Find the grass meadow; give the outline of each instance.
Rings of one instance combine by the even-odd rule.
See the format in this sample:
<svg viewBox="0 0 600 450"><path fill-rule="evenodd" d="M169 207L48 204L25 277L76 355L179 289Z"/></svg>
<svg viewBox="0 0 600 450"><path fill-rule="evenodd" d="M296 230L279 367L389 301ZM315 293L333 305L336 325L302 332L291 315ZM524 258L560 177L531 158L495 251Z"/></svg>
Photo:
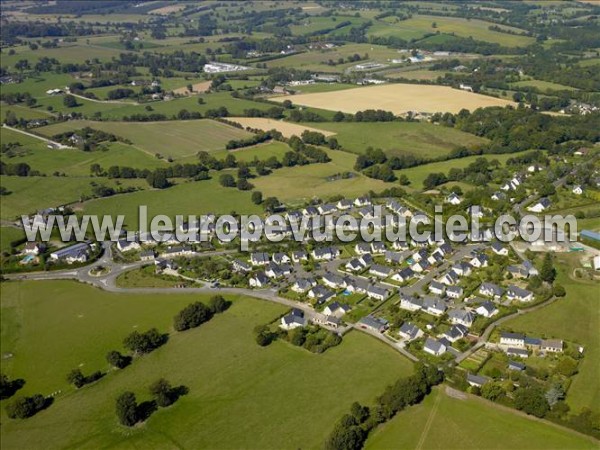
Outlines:
<svg viewBox="0 0 600 450"><path fill-rule="evenodd" d="M336 133L335 137L343 148L355 153L364 153L367 147L381 148L390 156L396 156L411 153L422 157L433 158L445 155L451 150L459 145L471 146L487 142L486 138L480 138L470 134L451 128L439 126L423 122L376 122L374 123L336 123L316 124L315 127Z"/></svg>
<svg viewBox="0 0 600 450"><path fill-rule="evenodd" d="M536 420L479 398L470 396L465 399L453 398L446 394L443 387L437 387L421 404L409 407L395 416L392 420L377 429L368 439L365 446L365 450L375 450L407 448L435 450L482 449L486 450L516 448L531 450L560 449L595 449L597 445L592 438L585 437L569 430Z"/></svg>
<svg viewBox="0 0 600 450"><path fill-rule="evenodd" d="M579 259L582 254L566 254L557 258L556 264L559 270L557 282L565 287L567 294L565 298L537 311L519 317L509 321L505 325L517 331L535 335L543 335L562 339L583 345L585 349L585 356L579 367L579 373L575 376L567 394L566 401L573 412L577 412L586 407L600 413L600 389L597 382L600 372L598 361L600 357L600 343L598 339L598 331L600 327L600 315L598 282L586 281L572 278L573 269L579 266Z"/></svg>
<svg viewBox="0 0 600 450"><path fill-rule="evenodd" d="M108 132L131 141L136 148L152 156L158 153L166 157L177 159L193 156L200 151L212 151L225 148L226 143L230 140L250 137L251 133L216 121L201 119L201 120L153 122L137 123L133 127L131 123L119 122L70 121L44 127L38 130L48 136L52 136L66 131L78 129L88 126L92 128Z"/></svg>
<svg viewBox="0 0 600 450"><path fill-rule="evenodd" d="M168 331L174 314L189 302L208 299L199 295L151 295L111 294L72 282L7 283L2 284L2 352L14 353L6 370L9 375L27 379L21 394L61 392L51 407L24 421L9 420L2 412L3 448L53 449L70 447L169 448L247 448L250 434L253 448L274 449L319 448L335 423L354 401L371 403L387 384L411 372L411 364L385 345L361 333L350 332L340 346L318 355L279 341L263 349L254 342L252 330L256 325L270 322L286 311L282 306L245 297L230 297L234 302L229 310L196 329L171 335L169 342L153 353L137 359L126 369L111 372L95 384L76 390L67 385L64 374L78 365L85 372L108 369L104 356L109 349L121 349L121 339L130 332L155 326L161 331ZM174 385L186 385L190 392L171 407L157 411L142 425L128 430L118 425L114 411L115 399L119 393L132 389L140 401L149 400L148 384L163 376Z"/></svg>

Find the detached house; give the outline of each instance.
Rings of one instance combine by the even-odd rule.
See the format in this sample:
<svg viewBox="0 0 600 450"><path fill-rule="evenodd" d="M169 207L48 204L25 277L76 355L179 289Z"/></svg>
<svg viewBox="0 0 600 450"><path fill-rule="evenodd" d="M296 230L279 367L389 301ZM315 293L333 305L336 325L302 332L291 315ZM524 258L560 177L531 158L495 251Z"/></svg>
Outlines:
<svg viewBox="0 0 600 450"><path fill-rule="evenodd" d="M430 314L438 317L442 315L446 312L447 308L446 302L442 299L430 297L426 297L423 301L423 308L422 306L423 311Z"/></svg>
<svg viewBox="0 0 600 450"><path fill-rule="evenodd" d="M350 309L351 308L347 305L338 303L339 302L332 302L331 304L327 305L323 311L323 313L329 316L340 317L347 313Z"/></svg>
<svg viewBox="0 0 600 450"><path fill-rule="evenodd" d="M462 203L462 199L455 193L451 193L451 194L447 196L445 202L454 205L458 205Z"/></svg>
<svg viewBox="0 0 600 450"><path fill-rule="evenodd" d="M479 253L472 258L470 262L471 265L476 268L483 268L488 266L488 263L489 259L486 254L480 253Z"/></svg>
<svg viewBox="0 0 600 450"><path fill-rule="evenodd" d="M441 296L444 295L445 291L445 286L441 283L434 281L432 281L429 286L429 292L433 294Z"/></svg>
<svg viewBox="0 0 600 450"><path fill-rule="evenodd" d="M523 302L528 302L532 301L534 297L532 292L514 285L510 285L507 290L506 295L508 299L513 300L517 300Z"/></svg>
<svg viewBox="0 0 600 450"><path fill-rule="evenodd" d="M363 242L361 242L356 244L354 248L355 252L359 255L371 253L371 247L369 243Z"/></svg>
<svg viewBox="0 0 600 450"><path fill-rule="evenodd" d="M297 309L293 309L290 313L281 318L281 322L280 327L285 330L290 330L296 328L305 326L306 322L305 317L304 319L304 314L301 310Z"/></svg>
<svg viewBox="0 0 600 450"><path fill-rule="evenodd" d="M390 294L390 292L386 289L375 286L369 286L366 290L367 296L370 298L374 298L374 299L382 301L388 298Z"/></svg>
<svg viewBox="0 0 600 450"><path fill-rule="evenodd" d="M392 275L393 280L398 282L403 283L409 280L415 276L415 275L414 271L410 268L405 268Z"/></svg>
<svg viewBox="0 0 600 450"><path fill-rule="evenodd" d="M423 308L423 299L417 298L411 296L401 295L400 308L410 311L417 311Z"/></svg>
<svg viewBox="0 0 600 450"><path fill-rule="evenodd" d="M446 296L453 299L459 299L463 294L463 288L459 286L448 286L446 289Z"/></svg>
<svg viewBox="0 0 600 450"><path fill-rule="evenodd" d="M365 196L357 198L354 201L354 205L357 207L361 207L368 206L372 204L370 198Z"/></svg>
<svg viewBox="0 0 600 450"><path fill-rule="evenodd" d="M257 252L255 253L251 253L250 258L250 263L254 266L263 266L267 265L270 261L270 259L269 254L262 252Z"/></svg>
<svg viewBox="0 0 600 450"><path fill-rule="evenodd" d="M381 278L385 278L389 277L392 273L392 268L386 266L375 264L374 264L370 267L369 272L369 274L374 275Z"/></svg>
<svg viewBox="0 0 600 450"><path fill-rule="evenodd" d="M398 334L403 338L409 341L419 338L423 335L423 331L421 330L415 325L409 322L405 322L400 328Z"/></svg>
<svg viewBox="0 0 600 450"><path fill-rule="evenodd" d="M339 201L338 201L336 205L336 207L340 210L346 210L351 209L353 205L351 201L347 199L343 199Z"/></svg>
<svg viewBox="0 0 600 450"><path fill-rule="evenodd" d="M456 309L449 311L448 315L449 319L452 324L458 324L462 325L466 327L471 327L475 318L472 313L463 309Z"/></svg>
<svg viewBox="0 0 600 450"><path fill-rule="evenodd" d="M284 253L274 253L272 257L272 261L277 264L281 264L288 263L291 261L288 255Z"/></svg>
<svg viewBox="0 0 600 450"><path fill-rule="evenodd" d="M232 263L233 270L237 272L246 273L251 271L252 270L252 266L248 263L244 261L242 261L238 259L234 259Z"/></svg>
<svg viewBox="0 0 600 450"><path fill-rule="evenodd" d="M496 308L495 304L490 301L485 301L476 308L476 313L484 317L488 318L492 317L498 313L500 311Z"/></svg>
<svg viewBox="0 0 600 450"><path fill-rule="evenodd" d="M398 264L402 262L403 261L402 252L398 252L390 251L389 250L385 252L385 260L387 263L394 264Z"/></svg>
<svg viewBox="0 0 600 450"><path fill-rule="evenodd" d="M344 279L340 276L335 274L329 273L325 273L322 278L323 283L327 286L333 289L337 289L346 287L346 283Z"/></svg>
<svg viewBox="0 0 600 450"><path fill-rule="evenodd" d="M316 281L312 280L314 279L298 278L294 283L291 288L294 292L300 293L304 293L311 289L312 287L316 285Z"/></svg>
<svg viewBox="0 0 600 450"><path fill-rule="evenodd" d="M423 350L428 353L434 356L440 356L446 352L447 348L444 344L430 337L428 337L424 345Z"/></svg>
<svg viewBox="0 0 600 450"><path fill-rule="evenodd" d="M308 256L307 252L303 251L295 251L293 252L292 253L292 261L295 263L301 263L299 262L304 261L308 260Z"/></svg>
<svg viewBox="0 0 600 450"><path fill-rule="evenodd" d="M451 327L441 336L445 339L452 343L468 335L468 328L465 326L460 324L456 324Z"/></svg>
<svg viewBox="0 0 600 450"><path fill-rule="evenodd" d="M249 280L249 285L252 287L263 287L267 285L269 281L269 280L265 273L261 271L252 276Z"/></svg>
<svg viewBox="0 0 600 450"><path fill-rule="evenodd" d="M313 258L317 260L333 260L339 256L340 252L337 248L331 247L327 247L323 248L314 249L312 253Z"/></svg>
<svg viewBox="0 0 600 450"><path fill-rule="evenodd" d="M509 346L513 347L524 348L525 346L525 336L519 333L515 333L501 332L500 337L500 344Z"/></svg>
<svg viewBox="0 0 600 450"><path fill-rule="evenodd" d="M508 256L509 252L507 247L504 246L498 242L492 242L491 247L492 251L497 254L503 256Z"/></svg>
<svg viewBox="0 0 600 450"><path fill-rule="evenodd" d="M538 202L533 205L528 207L527 210L531 212L540 213L548 209L551 204L550 200L545 197L541 199Z"/></svg>
<svg viewBox="0 0 600 450"><path fill-rule="evenodd" d="M364 269L363 265L361 264L359 260L355 258L346 263L345 266L346 270L353 272L358 272Z"/></svg>
<svg viewBox="0 0 600 450"><path fill-rule="evenodd" d="M360 319L358 323L361 328L376 332L382 333L389 328L389 323L387 320L369 315Z"/></svg>
<svg viewBox="0 0 600 450"><path fill-rule="evenodd" d="M493 283L486 282L481 284L479 291L480 294L485 296L492 297L495 299L500 299L503 294L503 289L495 284Z"/></svg>

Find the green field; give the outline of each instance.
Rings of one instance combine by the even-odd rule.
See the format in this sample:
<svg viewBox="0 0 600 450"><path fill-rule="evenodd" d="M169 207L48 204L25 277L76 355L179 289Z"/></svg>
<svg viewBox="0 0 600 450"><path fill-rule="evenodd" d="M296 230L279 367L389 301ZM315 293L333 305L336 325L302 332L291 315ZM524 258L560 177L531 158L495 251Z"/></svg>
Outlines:
<svg viewBox="0 0 600 450"><path fill-rule="evenodd" d="M401 449L399 448L452 450L457 449L541 449L597 449L597 441L566 429L542 422L478 398L470 396L466 399L459 399L448 396L441 387L433 390L422 404L410 407L396 415L391 421L380 427L370 436L365 445L365 450Z"/></svg>
<svg viewBox="0 0 600 450"><path fill-rule="evenodd" d="M125 214L125 223L131 226L137 226L139 206L145 204L148 208L148 217L159 214L164 214L168 216L211 213L220 214L228 214L234 211L238 213L257 213L262 211L262 207L251 202L251 191L241 191L236 188L227 188L220 186L218 179L219 175L217 172L210 180L182 182L182 183L163 190L147 190L124 195L92 200L84 204L84 210L86 214L107 215L115 216L121 214ZM146 182L142 180L143 184L147 186ZM255 184L255 179L250 181Z"/></svg>
<svg viewBox="0 0 600 450"><path fill-rule="evenodd" d="M79 201L82 195L90 196L92 192L91 182L96 182L97 184L116 188L119 185L124 187L133 186L147 187L146 180L110 180L103 178L81 177L28 177L2 176L2 185L12 193L0 197L1 212L0 217L4 219L13 219L22 214L29 214L50 207L55 207ZM112 197L113 201L118 202L122 196Z"/></svg>
<svg viewBox="0 0 600 450"><path fill-rule="evenodd" d="M112 294L69 282L34 282L2 284L2 351L14 353L6 370L12 376L27 379L22 393L62 391L50 408L25 421L9 421L3 413L2 448L48 449L72 447L168 448L248 448L250 434L253 448L272 449L319 448L334 424L354 400L369 403L386 385L410 372L411 365L395 352L374 339L357 332L348 334L341 345L319 356L280 341L263 349L254 342L252 328L276 318L285 311L283 307L254 299L236 297L230 309L197 329L172 335L166 345L121 371L111 373L95 384L76 391L65 383L65 373L81 364L84 372L108 368L103 357L108 350L121 347L121 338L134 329L144 330L152 326L166 332L175 313L190 301L207 298L196 295L136 295ZM162 376L176 385L186 385L190 392L170 408L159 410L142 426L126 430L117 424L114 408L115 396L126 390L133 390L140 400L148 400L147 385Z"/></svg>
<svg viewBox="0 0 600 450"><path fill-rule="evenodd" d="M69 121L41 128L37 131L48 136L52 136L70 130L80 129L86 126L107 132L126 139L132 142L133 146L152 156L158 153L164 156L179 159L196 155L200 151L211 151L223 149L229 140L246 138L252 136L249 132L218 122L210 120L190 120L192 121L160 122L150 122L133 124L120 122Z"/></svg>
<svg viewBox="0 0 600 450"><path fill-rule="evenodd" d="M581 254L562 255L558 260L559 275L557 281L566 288L567 296L547 307L509 321L505 324L517 331L533 335L546 335L577 343L585 347L585 356L579 367L579 373L575 376L567 394L566 400L573 412L577 412L586 407L600 413L600 389L597 382L600 372L598 365L600 357L600 343L598 335L600 328L600 299L598 283L575 280L570 277L573 267L579 267L578 260Z"/></svg>
<svg viewBox="0 0 600 450"><path fill-rule="evenodd" d="M95 163L106 169L113 165L134 167L141 169L152 169L160 167L165 167L169 164L164 160L159 160L154 156L134 146L118 142L109 143L105 145L106 151L95 151L89 152L73 149L49 149L43 142L31 137L3 128L0 132L0 136L3 143L14 142L20 142L24 144L19 149L17 155L10 158L2 157L3 162L13 164L23 162L29 164L32 168L48 175L52 175L56 171L64 173L68 176L88 176L90 172L90 166Z"/></svg>
<svg viewBox="0 0 600 450"><path fill-rule="evenodd" d="M339 173L348 172L354 172L353 166L356 159L355 155L347 152L337 151L327 151L332 161L321 164L314 164L297 167L287 167L276 170L268 176L256 178L251 182L266 196L275 196L281 200L292 203L301 203L315 197L326 198L337 195L343 195L349 197L363 195L370 190L381 191L391 186L379 180L372 179L358 174L353 178L330 181L326 178Z"/></svg>
<svg viewBox="0 0 600 450"><path fill-rule="evenodd" d="M414 167L412 168L395 171L396 175L398 176L403 174L407 176L411 183L410 186L417 189L423 189L423 182L430 173L437 173L442 172L446 174L452 168L464 168L475 161L478 157L483 157L491 161L495 159L504 164L506 160L519 154L519 152L515 153L505 154L488 154L475 156L471 156L452 160L432 163Z"/></svg>
<svg viewBox="0 0 600 450"><path fill-rule="evenodd" d="M337 133L335 137L343 148L356 153L364 153L367 147L381 148L390 156L396 156L404 154L412 154L427 158L433 158L445 155L451 150L459 145L463 145L468 147L487 142L487 140L452 128L438 126L423 122L376 122L372 123L343 123L309 124L316 128L320 128Z"/></svg>
<svg viewBox="0 0 600 450"><path fill-rule="evenodd" d="M488 29L493 23L476 19L469 19L454 17L449 17L422 15L416 15L406 20L401 21L396 24L387 24L379 22L369 28L368 33L369 35L386 37L393 36L408 40L421 38L427 33L441 33L454 34L461 37L472 38L478 40L491 42L510 47L517 46L526 46L534 42L533 38L525 36L515 35L494 31ZM513 27L501 26L502 28L518 32L523 31ZM435 28L431 25L435 22L437 26Z"/></svg>
<svg viewBox="0 0 600 450"><path fill-rule="evenodd" d="M515 88L524 87L531 87L536 88L543 92L555 91L574 90L578 90L572 87L563 85L556 83L540 80L525 80L511 83L511 87L517 87Z"/></svg>
<svg viewBox="0 0 600 450"><path fill-rule="evenodd" d="M16 240L24 237L24 234L22 230L17 228L11 227L6 227L2 226L4 227L0 227L0 251L2 252L6 251L10 251L10 243Z"/></svg>

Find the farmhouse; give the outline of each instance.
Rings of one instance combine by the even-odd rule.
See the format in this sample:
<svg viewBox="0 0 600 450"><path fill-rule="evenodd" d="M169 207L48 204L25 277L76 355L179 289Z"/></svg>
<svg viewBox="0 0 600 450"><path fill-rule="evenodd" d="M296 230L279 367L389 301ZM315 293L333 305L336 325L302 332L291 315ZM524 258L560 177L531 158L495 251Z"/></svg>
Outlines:
<svg viewBox="0 0 600 450"><path fill-rule="evenodd" d="M562 340L554 340L551 339L547 340L542 340L541 345L541 350L543 351L555 353L562 353L564 345Z"/></svg>
<svg viewBox="0 0 600 450"><path fill-rule="evenodd" d="M447 348L443 343L430 337L428 337L425 342L423 349L425 352L435 356L440 356L446 352Z"/></svg>
<svg viewBox="0 0 600 450"><path fill-rule="evenodd" d="M398 334L403 338L409 341L419 338L423 335L423 331L413 324L409 322L405 322L400 328Z"/></svg>
<svg viewBox="0 0 600 450"><path fill-rule="evenodd" d="M368 315L360 319L358 323L361 328L376 332L382 333L389 328L389 323L387 320L369 315Z"/></svg>

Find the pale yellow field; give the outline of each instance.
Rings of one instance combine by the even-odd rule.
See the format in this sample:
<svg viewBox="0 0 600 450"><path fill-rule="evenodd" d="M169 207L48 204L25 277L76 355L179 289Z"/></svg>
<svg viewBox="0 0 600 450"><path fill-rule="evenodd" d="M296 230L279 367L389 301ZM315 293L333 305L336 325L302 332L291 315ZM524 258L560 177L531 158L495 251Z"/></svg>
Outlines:
<svg viewBox="0 0 600 450"><path fill-rule="evenodd" d="M282 133L287 139L293 135L300 137L302 133L307 130L310 131L316 131L321 133L326 136L330 136L336 134L332 132L282 121L265 118L239 117L230 117L226 119L239 123L244 127L249 127L253 129L259 129L264 131L268 131L274 129Z"/></svg>
<svg viewBox="0 0 600 450"><path fill-rule="evenodd" d="M184 9L186 5L169 5L171 6L166 6L149 11L149 14L162 15L167 15L174 12L177 12Z"/></svg>
<svg viewBox="0 0 600 450"><path fill-rule="evenodd" d="M407 84L387 84L346 90L271 98L271 100L279 102L289 99L295 104L348 113L354 113L368 109L380 109L393 112L395 114L403 114L409 111L434 113L439 112L447 112L456 113L465 108L471 111L481 107L496 106L517 105L514 102L469 92L444 86L431 86Z"/></svg>
<svg viewBox="0 0 600 450"><path fill-rule="evenodd" d="M192 84L192 92L188 91L187 86L181 87L173 90L174 94L184 95L188 95L206 92L210 87L212 82L210 81L203 81L203 82Z"/></svg>

